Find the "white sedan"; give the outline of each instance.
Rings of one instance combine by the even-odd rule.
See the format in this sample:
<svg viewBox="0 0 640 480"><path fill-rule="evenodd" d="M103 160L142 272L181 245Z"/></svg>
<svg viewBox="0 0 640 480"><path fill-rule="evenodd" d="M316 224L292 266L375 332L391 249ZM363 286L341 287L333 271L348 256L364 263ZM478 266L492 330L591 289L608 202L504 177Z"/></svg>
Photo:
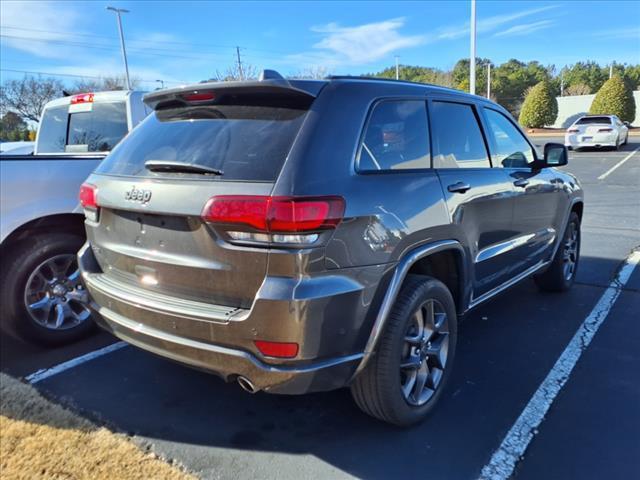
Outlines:
<svg viewBox="0 0 640 480"><path fill-rule="evenodd" d="M565 136L565 146L570 149L577 149L585 147L612 147L616 149L621 145L626 145L629 131L627 122L622 122L616 115L588 115L580 118L572 125L567 130Z"/></svg>

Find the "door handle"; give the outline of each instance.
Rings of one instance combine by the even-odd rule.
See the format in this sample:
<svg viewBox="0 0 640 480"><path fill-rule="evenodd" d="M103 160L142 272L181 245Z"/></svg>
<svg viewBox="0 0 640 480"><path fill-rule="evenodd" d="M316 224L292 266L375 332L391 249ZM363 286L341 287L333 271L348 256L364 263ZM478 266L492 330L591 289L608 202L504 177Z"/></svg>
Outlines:
<svg viewBox="0 0 640 480"><path fill-rule="evenodd" d="M526 179L520 179L513 182L514 186L518 187L522 187L522 188L526 187L529 183L530 182Z"/></svg>
<svg viewBox="0 0 640 480"><path fill-rule="evenodd" d="M458 182L453 184L452 184L447 187L447 190L452 193L464 193L470 189L472 187L467 183L465 183L461 181Z"/></svg>

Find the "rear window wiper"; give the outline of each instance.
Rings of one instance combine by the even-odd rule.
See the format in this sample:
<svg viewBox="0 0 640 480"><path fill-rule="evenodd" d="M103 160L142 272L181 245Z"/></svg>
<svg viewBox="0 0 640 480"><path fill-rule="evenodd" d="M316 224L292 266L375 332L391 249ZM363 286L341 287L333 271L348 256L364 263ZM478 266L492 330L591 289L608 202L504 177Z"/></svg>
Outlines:
<svg viewBox="0 0 640 480"><path fill-rule="evenodd" d="M223 171L212 167L176 161L154 160L149 160L145 162L145 168L151 171L156 172L188 173L211 175L215 175L219 176L223 175Z"/></svg>

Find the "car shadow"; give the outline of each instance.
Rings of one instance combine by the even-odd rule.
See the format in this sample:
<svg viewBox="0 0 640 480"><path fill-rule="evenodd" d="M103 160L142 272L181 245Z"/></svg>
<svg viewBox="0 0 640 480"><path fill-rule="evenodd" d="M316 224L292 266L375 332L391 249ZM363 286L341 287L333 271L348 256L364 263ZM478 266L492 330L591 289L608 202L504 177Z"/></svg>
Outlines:
<svg viewBox="0 0 640 480"><path fill-rule="evenodd" d="M475 478L602 293L603 287L579 284L564 294L540 293L532 281L527 280L473 311L460 326L458 356L450 385L432 416L424 424L407 429L393 427L368 417L357 409L346 390L298 396L281 396L259 393L252 395L213 376L181 366L132 347L123 349L42 382L39 388L66 401L97 419L152 445L163 457L174 458L196 473L211 468L221 469L220 476L244 477L237 465L252 463L252 452L267 452L299 455L298 462L310 455L347 474L370 479L383 479L404 475L416 477L457 479ZM584 257L580 268L615 270L620 260ZM278 468L278 456L271 455L262 469ZM317 477L335 476L335 470L328 470ZM221 473L227 467L234 470Z"/></svg>

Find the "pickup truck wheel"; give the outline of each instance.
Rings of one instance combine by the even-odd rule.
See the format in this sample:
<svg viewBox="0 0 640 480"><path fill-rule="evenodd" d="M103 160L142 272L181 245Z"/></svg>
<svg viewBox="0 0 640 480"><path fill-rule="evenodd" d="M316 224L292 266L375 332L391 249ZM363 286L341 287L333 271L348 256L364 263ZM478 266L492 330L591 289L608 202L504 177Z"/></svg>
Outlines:
<svg viewBox="0 0 640 480"><path fill-rule="evenodd" d="M554 258L547 270L540 274L534 276L534 281L540 289L545 291L560 292L568 290L573 284L576 276L579 261L580 241L580 219L576 212L571 212L563 238Z"/></svg>
<svg viewBox="0 0 640 480"><path fill-rule="evenodd" d="M409 275L390 314L373 358L352 384L351 391L357 405L366 413L383 421L400 426L408 426L424 420L436 405L449 378L455 354L457 335L456 308L451 294L443 283L430 277Z"/></svg>
<svg viewBox="0 0 640 480"><path fill-rule="evenodd" d="M59 345L79 339L90 332L93 326L87 306L88 296L80 282L76 255L84 240L79 236L67 234L45 234L39 235L12 251L12 257L3 275L1 296L8 315L5 320L9 328L28 340L47 345Z"/></svg>

